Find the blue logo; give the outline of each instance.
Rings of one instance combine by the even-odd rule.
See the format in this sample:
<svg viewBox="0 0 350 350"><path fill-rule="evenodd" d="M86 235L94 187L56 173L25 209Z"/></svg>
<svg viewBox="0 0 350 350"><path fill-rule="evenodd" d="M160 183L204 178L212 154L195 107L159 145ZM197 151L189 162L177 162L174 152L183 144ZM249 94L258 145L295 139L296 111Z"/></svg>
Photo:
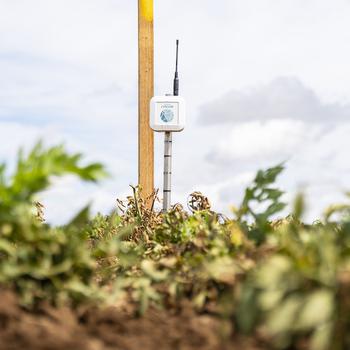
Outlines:
<svg viewBox="0 0 350 350"><path fill-rule="evenodd" d="M166 123L167 123L171 122L174 118L174 114L172 110L168 109L164 109L161 113L160 116L161 120Z"/></svg>

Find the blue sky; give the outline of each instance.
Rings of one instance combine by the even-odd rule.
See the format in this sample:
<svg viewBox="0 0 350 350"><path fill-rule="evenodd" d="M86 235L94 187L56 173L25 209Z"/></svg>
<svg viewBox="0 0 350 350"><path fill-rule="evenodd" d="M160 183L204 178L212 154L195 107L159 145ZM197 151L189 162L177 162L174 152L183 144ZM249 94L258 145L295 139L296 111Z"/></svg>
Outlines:
<svg viewBox="0 0 350 350"><path fill-rule="evenodd" d="M184 202L191 191L200 190L210 197L216 210L228 212L230 207L240 202L244 186L251 180L257 169L287 160L287 169L278 184L287 191L286 199L290 200L301 189L306 192L310 208L309 217L319 216L326 205L343 199L343 192L350 189L348 153L350 126L350 50L347 44L350 40L350 2L346 0L219 0L155 0L155 95L171 92L175 38L181 41L180 71L181 77L181 94L186 98L188 107L188 124L184 132L174 136L174 201ZM115 199L130 194L128 185L137 183L137 1L115 0L0 0L1 7L0 18L0 135L2 140L0 159L11 163L19 146L29 147L40 137L50 144L64 141L70 150L84 152L89 160L98 160L105 163L114 177L98 186L87 186L70 177L54 181L55 187L43 195L48 221L63 222L88 201L93 201L95 210L107 211L115 205ZM161 187L162 163L162 135L157 134L155 143L156 157L156 186Z"/></svg>

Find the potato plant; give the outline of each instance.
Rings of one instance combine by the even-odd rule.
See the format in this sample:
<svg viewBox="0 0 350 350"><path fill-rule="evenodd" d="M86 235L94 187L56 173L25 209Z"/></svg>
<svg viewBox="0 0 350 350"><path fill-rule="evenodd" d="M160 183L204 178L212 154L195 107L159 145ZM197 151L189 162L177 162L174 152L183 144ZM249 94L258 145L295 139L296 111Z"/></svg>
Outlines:
<svg viewBox="0 0 350 350"><path fill-rule="evenodd" d="M125 201L118 200L115 210L107 215L99 214L91 218L88 208L83 208L70 223L60 227L54 227L45 223L43 208L38 199L40 192L48 188L52 177L73 174L86 181L97 181L106 175L102 164L81 165L81 155L70 155L60 146L46 149L39 143L27 156L20 152L15 172L9 176L3 163L0 168L0 286L16 291L24 307L34 309L44 300L56 305L67 303L73 307L86 303L108 304L117 302L135 306L138 316L144 315L149 308L161 308L180 311L184 304L190 303L197 313L215 315L236 333L256 338L269 349L287 349L338 350L350 348L350 308L350 204L333 205L326 210L323 218L310 226L300 221L304 210L303 195L297 195L292 213L284 219L275 217L286 207L281 198L284 193L274 186L276 178L283 170L283 165L259 171L251 185L247 188L241 204L229 218L212 211L209 200L199 192L192 193L188 201L189 211L176 204L166 215L154 210L157 194L143 201L139 187L132 187L131 194Z"/></svg>

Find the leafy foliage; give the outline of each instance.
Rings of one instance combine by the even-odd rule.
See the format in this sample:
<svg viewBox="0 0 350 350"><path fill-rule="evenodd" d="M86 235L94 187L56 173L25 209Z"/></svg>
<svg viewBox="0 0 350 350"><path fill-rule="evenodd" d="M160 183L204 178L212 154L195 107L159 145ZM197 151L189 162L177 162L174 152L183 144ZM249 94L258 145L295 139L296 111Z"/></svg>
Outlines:
<svg viewBox="0 0 350 350"><path fill-rule="evenodd" d="M265 171L259 170L252 184L245 191L245 195L239 210L237 210L237 220L245 225L248 237L259 243L261 243L265 240L266 236L272 229L271 223L269 220L272 216L280 212L285 208L286 204L280 201L284 192L272 186L275 182L278 175L282 172L284 168L281 164ZM256 212L253 208L254 205L260 207L260 212ZM249 220L254 223L248 227Z"/></svg>
<svg viewBox="0 0 350 350"><path fill-rule="evenodd" d="M87 181L96 181L106 174L101 164L97 163L84 166L80 166L81 154L69 156L62 146L52 147L44 150L42 143L38 143L26 157L21 150L14 175L7 177L5 173L6 166L1 164L0 189L0 283L14 288L20 295L24 304L29 305L38 300L45 299L56 302L70 299L74 302L100 292L93 285L93 277L96 263L88 246L88 240L81 230L82 223L87 223L89 210L85 209L69 224L60 228L52 228L42 222L38 217L42 217L42 205L34 201L37 194L48 187L52 176L60 176L68 174L73 174ZM39 210L38 215L34 215L35 208Z"/></svg>
<svg viewBox="0 0 350 350"><path fill-rule="evenodd" d="M140 316L150 307L165 307L169 309L181 309L185 302L189 303L200 313L214 314L230 323L235 331L255 337L269 349L286 349L339 350L349 348L350 310L349 298L350 288L350 204L335 205L326 210L322 221L307 226L301 222L305 205L301 193L296 197L293 214L277 221L276 217L285 207L282 198L283 192L273 185L283 169L282 165L258 172L251 186L247 188L242 202L232 219L211 211L209 200L198 191L189 196L188 204L191 214L177 204L167 213L154 211L157 194L143 200L139 187L132 187L132 194L124 201L118 200L117 209L109 215L98 214L90 220L88 207L82 209L69 224L61 227L51 227L43 222L43 207L36 200L37 193L49 187L51 176L74 174L87 181L96 181L105 174L102 165L94 164L83 167L79 163L81 155L67 155L61 146L45 150L40 143L27 157L20 154L16 171L10 178L6 177L4 164L0 168L0 284L14 288L22 298L24 305L33 305L44 299L53 303L68 302L75 304L88 300L106 301L112 297L118 298L118 302L135 306Z"/></svg>

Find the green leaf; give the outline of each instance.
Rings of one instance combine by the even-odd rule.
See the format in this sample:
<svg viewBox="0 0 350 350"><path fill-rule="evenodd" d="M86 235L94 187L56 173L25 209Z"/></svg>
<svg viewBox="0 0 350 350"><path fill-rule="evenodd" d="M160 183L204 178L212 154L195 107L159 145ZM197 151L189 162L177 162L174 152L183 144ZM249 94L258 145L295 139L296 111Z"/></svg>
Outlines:
<svg viewBox="0 0 350 350"><path fill-rule="evenodd" d="M334 311L334 295L331 291L322 289L324 290L318 290L310 294L306 297L301 311L295 324L295 328L301 330L305 330L314 329L323 324L328 323L331 319L333 315Z"/></svg>
<svg viewBox="0 0 350 350"><path fill-rule="evenodd" d="M295 324L297 316L301 309L302 309L303 301L299 296L290 296L284 301L278 305L278 307L274 308L272 312L270 312L266 321L266 325L268 332L271 336L277 336L282 335L291 331Z"/></svg>
<svg viewBox="0 0 350 350"><path fill-rule="evenodd" d="M69 229L69 228L80 229L87 225L90 219L90 204L89 204L79 211L72 220L67 224L66 228Z"/></svg>
<svg viewBox="0 0 350 350"><path fill-rule="evenodd" d="M293 215L295 219L299 220L302 216L305 210L305 204L304 197L302 193L299 193L296 197L294 201L294 204Z"/></svg>
<svg viewBox="0 0 350 350"><path fill-rule="evenodd" d="M166 280L166 279L168 276L168 272L165 268L164 270L159 270L157 267L156 263L150 260L145 260L141 262L141 267L144 273L148 276L153 280L158 282Z"/></svg>

